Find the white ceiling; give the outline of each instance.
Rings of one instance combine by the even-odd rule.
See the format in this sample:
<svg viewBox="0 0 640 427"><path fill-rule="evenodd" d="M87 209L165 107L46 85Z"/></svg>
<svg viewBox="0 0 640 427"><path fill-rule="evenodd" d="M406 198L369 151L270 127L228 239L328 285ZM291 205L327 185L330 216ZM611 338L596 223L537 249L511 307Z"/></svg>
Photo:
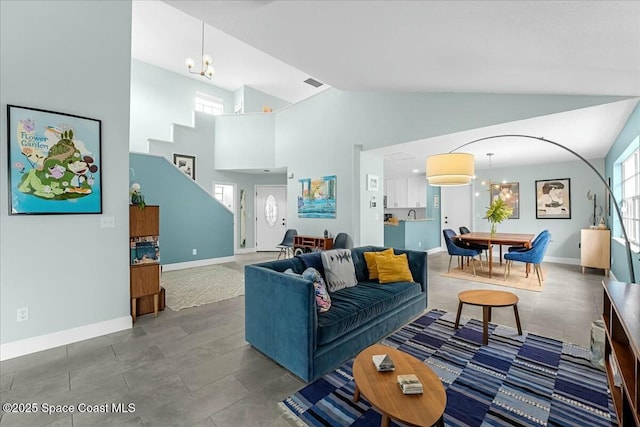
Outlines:
<svg viewBox="0 0 640 427"><path fill-rule="evenodd" d="M309 76L342 90L425 92L466 92L640 96L640 1L359 1L207 1L171 0L164 2L134 0L132 57L187 75L183 61L186 56L200 57L200 20L207 22L205 50L213 55L216 74L210 83L231 90L247 85L294 103L319 92L301 81ZM437 147L439 152L480 136L515 132L541 136L563 143L588 158L602 158L638 100L634 100L543 117L464 133L380 150L386 153L401 151L418 159L423 171L427 146ZM501 161L497 153L504 153L504 163L538 158L541 150L531 143L495 142L494 166ZM394 162L385 162L391 175ZM482 146L479 161L489 149Z"/></svg>
<svg viewBox="0 0 640 427"><path fill-rule="evenodd" d="M232 91L248 86L280 98L289 102L294 103L327 89L328 85L319 88L315 88L303 82L309 75L205 23L205 53L212 55L215 74L210 81L199 75L190 74L185 64L185 58L190 57L196 61L196 68L201 57L202 41L202 23L200 18L195 18L161 1L151 0L134 0L132 15L132 58ZM204 1L204 5L211 3Z"/></svg>

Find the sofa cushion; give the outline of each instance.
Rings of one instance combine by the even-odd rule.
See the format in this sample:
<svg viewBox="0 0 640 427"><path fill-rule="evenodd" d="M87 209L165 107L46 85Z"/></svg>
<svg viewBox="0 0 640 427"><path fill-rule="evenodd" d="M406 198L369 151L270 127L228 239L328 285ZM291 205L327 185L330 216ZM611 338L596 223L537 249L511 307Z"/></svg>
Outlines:
<svg viewBox="0 0 640 427"><path fill-rule="evenodd" d="M317 345L322 345L332 341L368 322L382 313L392 309L421 294L421 288L419 284L412 282L400 282L382 286L375 282L360 282L357 286L342 289L331 294L332 305L331 310L318 317Z"/></svg>
<svg viewBox="0 0 640 427"><path fill-rule="evenodd" d="M369 280L378 279L379 275L377 265L376 257L379 256L385 256L383 255L392 256L393 254L393 248L389 248L385 250L377 252L365 252L363 253L366 263L369 274Z"/></svg>
<svg viewBox="0 0 640 427"><path fill-rule="evenodd" d="M414 280L410 270L406 254L388 256L377 254L376 256L377 264L377 268L379 272L379 283L384 284L384 283L401 282L410 282Z"/></svg>
<svg viewBox="0 0 640 427"><path fill-rule="evenodd" d="M345 288L355 286L357 283L354 264L353 265L352 254L350 249L336 249L321 252L322 262L323 262L327 284L331 293Z"/></svg>
<svg viewBox="0 0 640 427"><path fill-rule="evenodd" d="M319 272L323 279L327 279L326 278L324 270L324 267L321 256L321 252L317 251L314 252L304 253L296 256L301 260L305 267L305 269L310 267L315 268Z"/></svg>

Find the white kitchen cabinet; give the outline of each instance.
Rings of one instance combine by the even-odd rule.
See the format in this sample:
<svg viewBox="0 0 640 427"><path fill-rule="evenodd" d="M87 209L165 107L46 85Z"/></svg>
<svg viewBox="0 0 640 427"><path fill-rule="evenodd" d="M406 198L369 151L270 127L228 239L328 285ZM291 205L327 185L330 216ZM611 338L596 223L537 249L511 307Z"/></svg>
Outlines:
<svg viewBox="0 0 640 427"><path fill-rule="evenodd" d="M424 175L419 175L415 176L407 177L407 208L422 208L426 207L427 180Z"/></svg>
<svg viewBox="0 0 640 427"><path fill-rule="evenodd" d="M407 178L390 178L385 180L385 194L387 198L386 208L405 208L407 204Z"/></svg>

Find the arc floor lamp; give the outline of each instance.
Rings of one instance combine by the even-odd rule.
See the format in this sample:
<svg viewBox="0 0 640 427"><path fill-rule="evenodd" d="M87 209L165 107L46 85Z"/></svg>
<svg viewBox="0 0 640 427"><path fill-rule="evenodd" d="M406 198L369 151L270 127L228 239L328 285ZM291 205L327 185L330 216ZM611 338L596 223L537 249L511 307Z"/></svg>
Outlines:
<svg viewBox="0 0 640 427"><path fill-rule="evenodd" d="M604 178L595 168L591 163L578 153L559 143L549 140L545 138L528 135L514 134L501 134L481 138L462 144L449 152L428 157L426 161L427 178L430 185L439 186L450 186L470 184L475 174L474 163L474 155L467 153L456 153L455 151L475 143L486 140L502 138L511 138L515 137L531 139L545 142L561 148L577 157L589 167L597 176L604 185L608 193L614 201L613 205L620 223L625 243L628 264L631 282L635 284L635 278L630 243L625 229L621 211L609 185Z"/></svg>

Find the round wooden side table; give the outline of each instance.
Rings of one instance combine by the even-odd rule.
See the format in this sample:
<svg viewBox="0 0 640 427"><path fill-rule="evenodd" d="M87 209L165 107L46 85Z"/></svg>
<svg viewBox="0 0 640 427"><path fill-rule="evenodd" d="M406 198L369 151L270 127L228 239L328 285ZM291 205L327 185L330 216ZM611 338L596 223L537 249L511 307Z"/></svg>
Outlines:
<svg viewBox="0 0 640 427"><path fill-rule="evenodd" d="M513 306L515 318L517 326L518 334L522 336L522 331L517 306L519 300L518 296L510 292L493 290L471 290L458 293L459 302L455 324L455 329L459 328L459 323L461 315L463 304L479 306L483 307L483 344L488 345L488 324L491 320L491 309L494 307L504 307Z"/></svg>

